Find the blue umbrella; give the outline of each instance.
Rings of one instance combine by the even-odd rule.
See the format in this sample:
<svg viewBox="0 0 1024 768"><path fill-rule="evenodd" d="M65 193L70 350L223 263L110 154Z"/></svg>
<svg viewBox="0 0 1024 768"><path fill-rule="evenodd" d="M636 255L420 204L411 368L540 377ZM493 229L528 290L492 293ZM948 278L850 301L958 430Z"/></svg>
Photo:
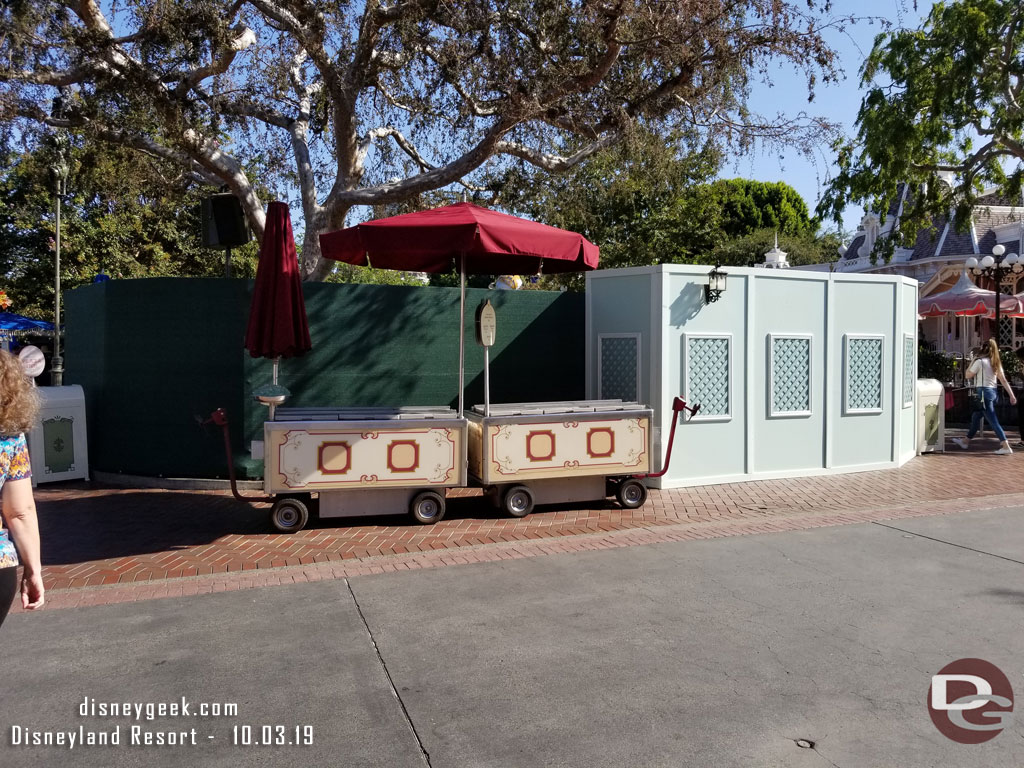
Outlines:
<svg viewBox="0 0 1024 768"><path fill-rule="evenodd" d="M36 320L13 313L7 312L0 312L0 339L12 339L18 333L52 334L53 326L51 322Z"/></svg>

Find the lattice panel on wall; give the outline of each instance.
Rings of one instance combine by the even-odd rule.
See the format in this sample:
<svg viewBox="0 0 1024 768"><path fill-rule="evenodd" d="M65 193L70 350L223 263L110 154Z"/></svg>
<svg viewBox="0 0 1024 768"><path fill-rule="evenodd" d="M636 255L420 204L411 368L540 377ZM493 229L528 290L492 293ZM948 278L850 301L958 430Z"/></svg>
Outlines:
<svg viewBox="0 0 1024 768"><path fill-rule="evenodd" d="M847 351L846 382L847 386L846 403L848 411L869 410L882 410L882 374L883 342L882 338L847 338Z"/></svg>
<svg viewBox="0 0 1024 768"><path fill-rule="evenodd" d="M637 402L639 398L638 388L639 350L639 337L600 337L600 368L599 375L601 384L600 395L601 399L619 399L629 402Z"/></svg>
<svg viewBox="0 0 1024 768"><path fill-rule="evenodd" d="M905 335L904 340L903 400L905 406L912 405L914 401L916 352L913 337Z"/></svg>
<svg viewBox="0 0 1024 768"><path fill-rule="evenodd" d="M1008 317L1001 315L999 327L999 345L1009 347L1013 346L1013 318Z"/></svg>
<svg viewBox="0 0 1024 768"><path fill-rule="evenodd" d="M810 382L811 360L811 342L810 338L786 337L772 337L772 380L771 384L772 402L772 414L797 413L809 413L811 408L811 391Z"/></svg>
<svg viewBox="0 0 1024 768"><path fill-rule="evenodd" d="M686 354L687 364L687 384L688 402L701 405L699 417L722 416L730 416L730 372L729 367L730 339L721 337L688 337Z"/></svg>

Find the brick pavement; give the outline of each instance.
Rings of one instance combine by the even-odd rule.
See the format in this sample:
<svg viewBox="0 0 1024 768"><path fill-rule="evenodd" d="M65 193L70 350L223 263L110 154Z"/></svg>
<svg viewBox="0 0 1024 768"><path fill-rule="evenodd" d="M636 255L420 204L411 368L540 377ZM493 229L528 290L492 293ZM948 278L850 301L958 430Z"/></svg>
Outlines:
<svg viewBox="0 0 1024 768"><path fill-rule="evenodd" d="M37 488L49 608L99 604L417 568L650 543L803 528L1024 504L1024 451L1008 458L990 454L995 442L981 440L968 454L957 450L919 457L900 469L802 479L762 481L651 492L647 505L635 511L621 510L611 501L586 507L543 507L525 519L506 518L472 490L459 490L449 501L446 519L433 526L410 525L404 516L317 521L296 535L270 533L266 504L243 505L223 491L164 491L99 488L80 483Z"/></svg>

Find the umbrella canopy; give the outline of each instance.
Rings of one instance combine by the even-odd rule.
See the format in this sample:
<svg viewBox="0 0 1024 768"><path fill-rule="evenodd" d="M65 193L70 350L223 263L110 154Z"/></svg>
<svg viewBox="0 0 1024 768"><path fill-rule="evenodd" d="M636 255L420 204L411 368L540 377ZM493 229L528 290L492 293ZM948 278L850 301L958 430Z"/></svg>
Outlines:
<svg viewBox="0 0 1024 768"><path fill-rule="evenodd" d="M444 272L459 268L462 257L466 274L526 274L582 271L597 268L599 249L580 234L498 212L469 203L458 204L366 222L346 229L320 235L323 256L359 266L422 272Z"/></svg>
<svg viewBox="0 0 1024 768"><path fill-rule="evenodd" d="M1001 309L1000 313L1002 316L1013 317L1024 317L1024 292L1019 292L1011 297L1017 302L1017 306L1013 309L1008 311Z"/></svg>
<svg viewBox="0 0 1024 768"><path fill-rule="evenodd" d="M53 324L49 322L36 320L13 313L7 312L0 312L0 339L11 339L18 333L50 334L53 330Z"/></svg>
<svg viewBox="0 0 1024 768"><path fill-rule="evenodd" d="M917 312L924 317L936 317L950 314L960 316L982 316L994 313L996 301L996 292L980 288L973 284L964 270L954 286L947 291L920 298ZM1009 315L1021 311L1022 307L1021 302L1011 294L1000 297L999 305L1001 314Z"/></svg>
<svg viewBox="0 0 1024 768"><path fill-rule="evenodd" d="M526 274L583 271L597 268L599 249L582 235L466 203L458 204L376 220L320 236L322 256L360 266L422 272L446 272L454 268L460 272L459 378L458 417L464 413L465 307L465 274ZM485 407L488 402L488 360L485 346Z"/></svg>
<svg viewBox="0 0 1024 768"><path fill-rule="evenodd" d="M296 249L287 204L280 202L271 202L268 207L265 230L263 236L245 341L245 347L253 357L277 358L299 356L312 349L303 296Z"/></svg>

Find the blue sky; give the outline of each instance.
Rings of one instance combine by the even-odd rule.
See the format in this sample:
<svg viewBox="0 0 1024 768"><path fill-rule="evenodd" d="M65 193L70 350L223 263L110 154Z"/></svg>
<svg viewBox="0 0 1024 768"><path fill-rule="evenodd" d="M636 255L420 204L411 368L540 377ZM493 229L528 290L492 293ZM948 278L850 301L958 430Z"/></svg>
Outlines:
<svg viewBox="0 0 1024 768"><path fill-rule="evenodd" d="M862 21L846 28L845 34L833 30L826 35L828 41L838 53L840 66L845 72L845 79L836 84L816 87L814 102L808 104L806 84L802 75L781 69L772 88L756 88L752 94L751 108L766 115L779 112L792 116L802 111L812 115L822 115L843 126L848 135L855 134L855 122L862 95L859 72L862 62L871 49L875 36L883 29L878 22ZM724 177L740 176L765 181L783 181L796 188L812 210L817 203L827 179L834 173L833 157L828 147L820 147L813 162L793 150L782 152L762 152L732 159L722 171ZM920 26L933 4L930 0L918 0L916 11L912 0L836 0L834 6L839 13L855 13L860 17L883 17L900 27L915 28ZM862 206L850 206L843 215L843 229L853 231L864 214Z"/></svg>

